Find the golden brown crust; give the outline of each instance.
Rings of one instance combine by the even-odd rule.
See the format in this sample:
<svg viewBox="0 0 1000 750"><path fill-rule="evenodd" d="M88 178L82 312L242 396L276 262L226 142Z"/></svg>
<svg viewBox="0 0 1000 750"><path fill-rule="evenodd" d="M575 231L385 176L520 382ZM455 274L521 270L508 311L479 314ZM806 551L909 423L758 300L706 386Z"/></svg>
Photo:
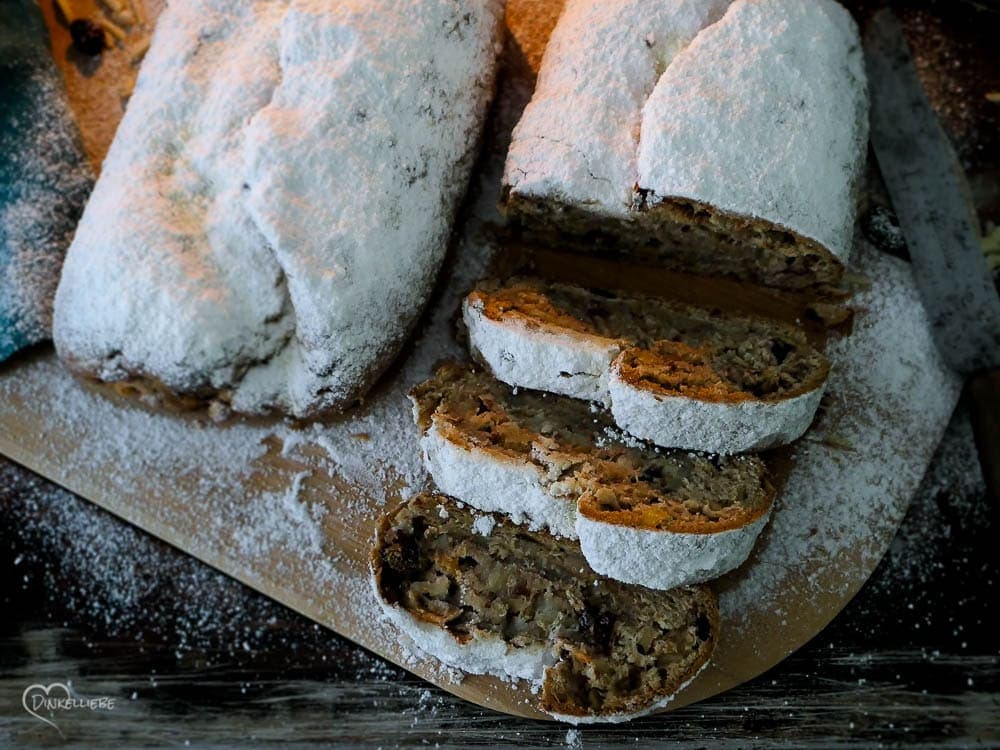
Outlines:
<svg viewBox="0 0 1000 750"><path fill-rule="evenodd" d="M763 479L762 484L762 497L758 503L746 506L738 506L724 515L712 520L690 515L680 515L670 502L641 505L619 510L608 510L601 507L592 494L581 497L577 507L579 513L594 521L638 529L690 534L714 534L746 527L769 513L776 495L775 487L769 479Z"/></svg>
<svg viewBox="0 0 1000 750"><path fill-rule="evenodd" d="M738 403L749 400L774 402L794 398L819 388L827 379L831 365L825 358L805 381L783 391L780 397L761 397L726 384L709 362L711 352L704 347L691 347L680 342L658 342L654 348L645 350L633 347L622 351L610 366L626 384L666 396L681 396L712 403Z"/></svg>

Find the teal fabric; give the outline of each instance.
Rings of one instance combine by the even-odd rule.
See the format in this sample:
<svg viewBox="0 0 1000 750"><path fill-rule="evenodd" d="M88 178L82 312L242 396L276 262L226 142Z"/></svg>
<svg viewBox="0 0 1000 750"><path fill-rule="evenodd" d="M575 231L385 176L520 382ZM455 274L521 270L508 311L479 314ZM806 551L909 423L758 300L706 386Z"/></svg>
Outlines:
<svg viewBox="0 0 1000 750"><path fill-rule="evenodd" d="M93 182L67 102L62 77L51 58L48 34L38 6L31 0L0 0L0 362L17 350L50 337L51 306L63 257Z"/></svg>

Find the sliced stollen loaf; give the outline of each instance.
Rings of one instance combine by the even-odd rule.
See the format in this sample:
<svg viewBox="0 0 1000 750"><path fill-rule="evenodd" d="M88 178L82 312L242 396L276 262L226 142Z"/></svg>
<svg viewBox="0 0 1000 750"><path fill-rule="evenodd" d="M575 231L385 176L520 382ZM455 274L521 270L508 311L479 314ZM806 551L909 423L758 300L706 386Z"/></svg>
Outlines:
<svg viewBox="0 0 1000 750"><path fill-rule="evenodd" d="M492 514L481 515L445 496L425 492L383 518L371 557L374 586L388 618L410 636L417 646L446 663L469 672L540 681L539 708L561 720L572 722L620 721L661 708L707 664L718 637L718 611L714 595L707 587L697 586L657 592L591 574L576 542L523 528Z"/></svg>
<svg viewBox="0 0 1000 750"><path fill-rule="evenodd" d="M241 413L280 411L303 417L348 407L362 396L398 352L427 299L445 253L455 213L466 187L490 100L503 30L503 0L188 0L166 4L127 109L70 248L55 302L54 337L59 356L76 372L140 392L213 402Z"/></svg>
<svg viewBox="0 0 1000 750"><path fill-rule="evenodd" d="M629 446L615 439L618 430L604 414L592 410L586 402L530 391L514 391L488 375L461 365L444 364L432 379L416 387L411 394L428 470L440 490L482 510L506 513L515 521L549 529L555 535L580 539L582 551L594 571L622 581L660 589L710 580L740 565L746 559L770 514L774 493L763 460L753 455L724 458L682 451L664 451L633 440Z"/></svg>
<svg viewBox="0 0 1000 750"><path fill-rule="evenodd" d="M618 294L529 278L514 278L504 283L484 281L464 300L463 313L473 355L505 383L609 404L616 424L629 433L662 446L729 454L787 444L804 433L813 419L825 387L830 364L796 327L761 318L740 317L651 297Z"/></svg>
<svg viewBox="0 0 1000 750"><path fill-rule="evenodd" d="M858 31L848 12L832 0L684 0L656 3L640 0L568 0L542 60L534 94L515 130L504 170L507 215L556 243L575 235L578 249L622 251L656 259L675 269L750 278L780 287L799 288L838 281L850 254L856 206L856 185L865 160L867 135L867 91Z"/></svg>

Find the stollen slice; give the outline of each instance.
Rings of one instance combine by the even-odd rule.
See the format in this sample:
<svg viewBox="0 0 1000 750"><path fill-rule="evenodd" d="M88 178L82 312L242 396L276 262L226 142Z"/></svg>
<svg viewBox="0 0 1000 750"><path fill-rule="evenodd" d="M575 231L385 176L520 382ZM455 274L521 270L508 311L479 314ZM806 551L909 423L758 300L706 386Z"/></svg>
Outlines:
<svg viewBox="0 0 1000 750"><path fill-rule="evenodd" d="M611 420L582 401L526 390L514 390L482 372L457 364L444 364L432 379L416 387L411 393L426 465L439 490L484 511L500 512L532 528L546 528L554 535L577 539L592 570L621 581L663 590L709 580L739 566L747 558L770 514L774 493L764 461L754 454L728 457L662 449L622 436Z"/></svg>
<svg viewBox="0 0 1000 750"><path fill-rule="evenodd" d="M493 514L481 514L447 496L427 492L412 499L382 519L371 559L375 589L389 619L410 636L416 645L447 664L470 672L539 682L538 708L567 722L621 721L661 708L707 664L719 634L716 598L707 587L697 586L660 591L625 584L591 573L577 543L528 529Z"/></svg>
<svg viewBox="0 0 1000 750"><path fill-rule="evenodd" d="M484 281L464 300L463 313L473 356L505 383L603 403L610 407L615 422L629 433L662 446L730 454L785 445L801 436L811 424L823 395L830 364L797 327L764 318L738 316L646 296L634 296L529 278L515 278L506 282Z"/></svg>

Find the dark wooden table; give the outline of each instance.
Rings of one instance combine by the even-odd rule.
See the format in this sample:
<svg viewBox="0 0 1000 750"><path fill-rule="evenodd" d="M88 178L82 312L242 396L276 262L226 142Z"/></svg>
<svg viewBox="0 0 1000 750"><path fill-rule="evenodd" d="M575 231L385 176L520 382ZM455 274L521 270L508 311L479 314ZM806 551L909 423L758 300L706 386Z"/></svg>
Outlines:
<svg viewBox="0 0 1000 750"><path fill-rule="evenodd" d="M0 574L3 580L0 625L0 746L119 747L158 745L237 747L268 745L323 747L507 747L609 746L816 747L871 745L1000 747L1000 602L998 598L998 527L986 502L966 412L960 408L890 551L860 595L809 645L764 676L708 702L624 725L569 729L565 725L517 720L464 703L20 468L0 461ZM114 710L61 712L56 720L66 739L22 709L22 693L29 684L66 681L81 695L116 697Z"/></svg>

